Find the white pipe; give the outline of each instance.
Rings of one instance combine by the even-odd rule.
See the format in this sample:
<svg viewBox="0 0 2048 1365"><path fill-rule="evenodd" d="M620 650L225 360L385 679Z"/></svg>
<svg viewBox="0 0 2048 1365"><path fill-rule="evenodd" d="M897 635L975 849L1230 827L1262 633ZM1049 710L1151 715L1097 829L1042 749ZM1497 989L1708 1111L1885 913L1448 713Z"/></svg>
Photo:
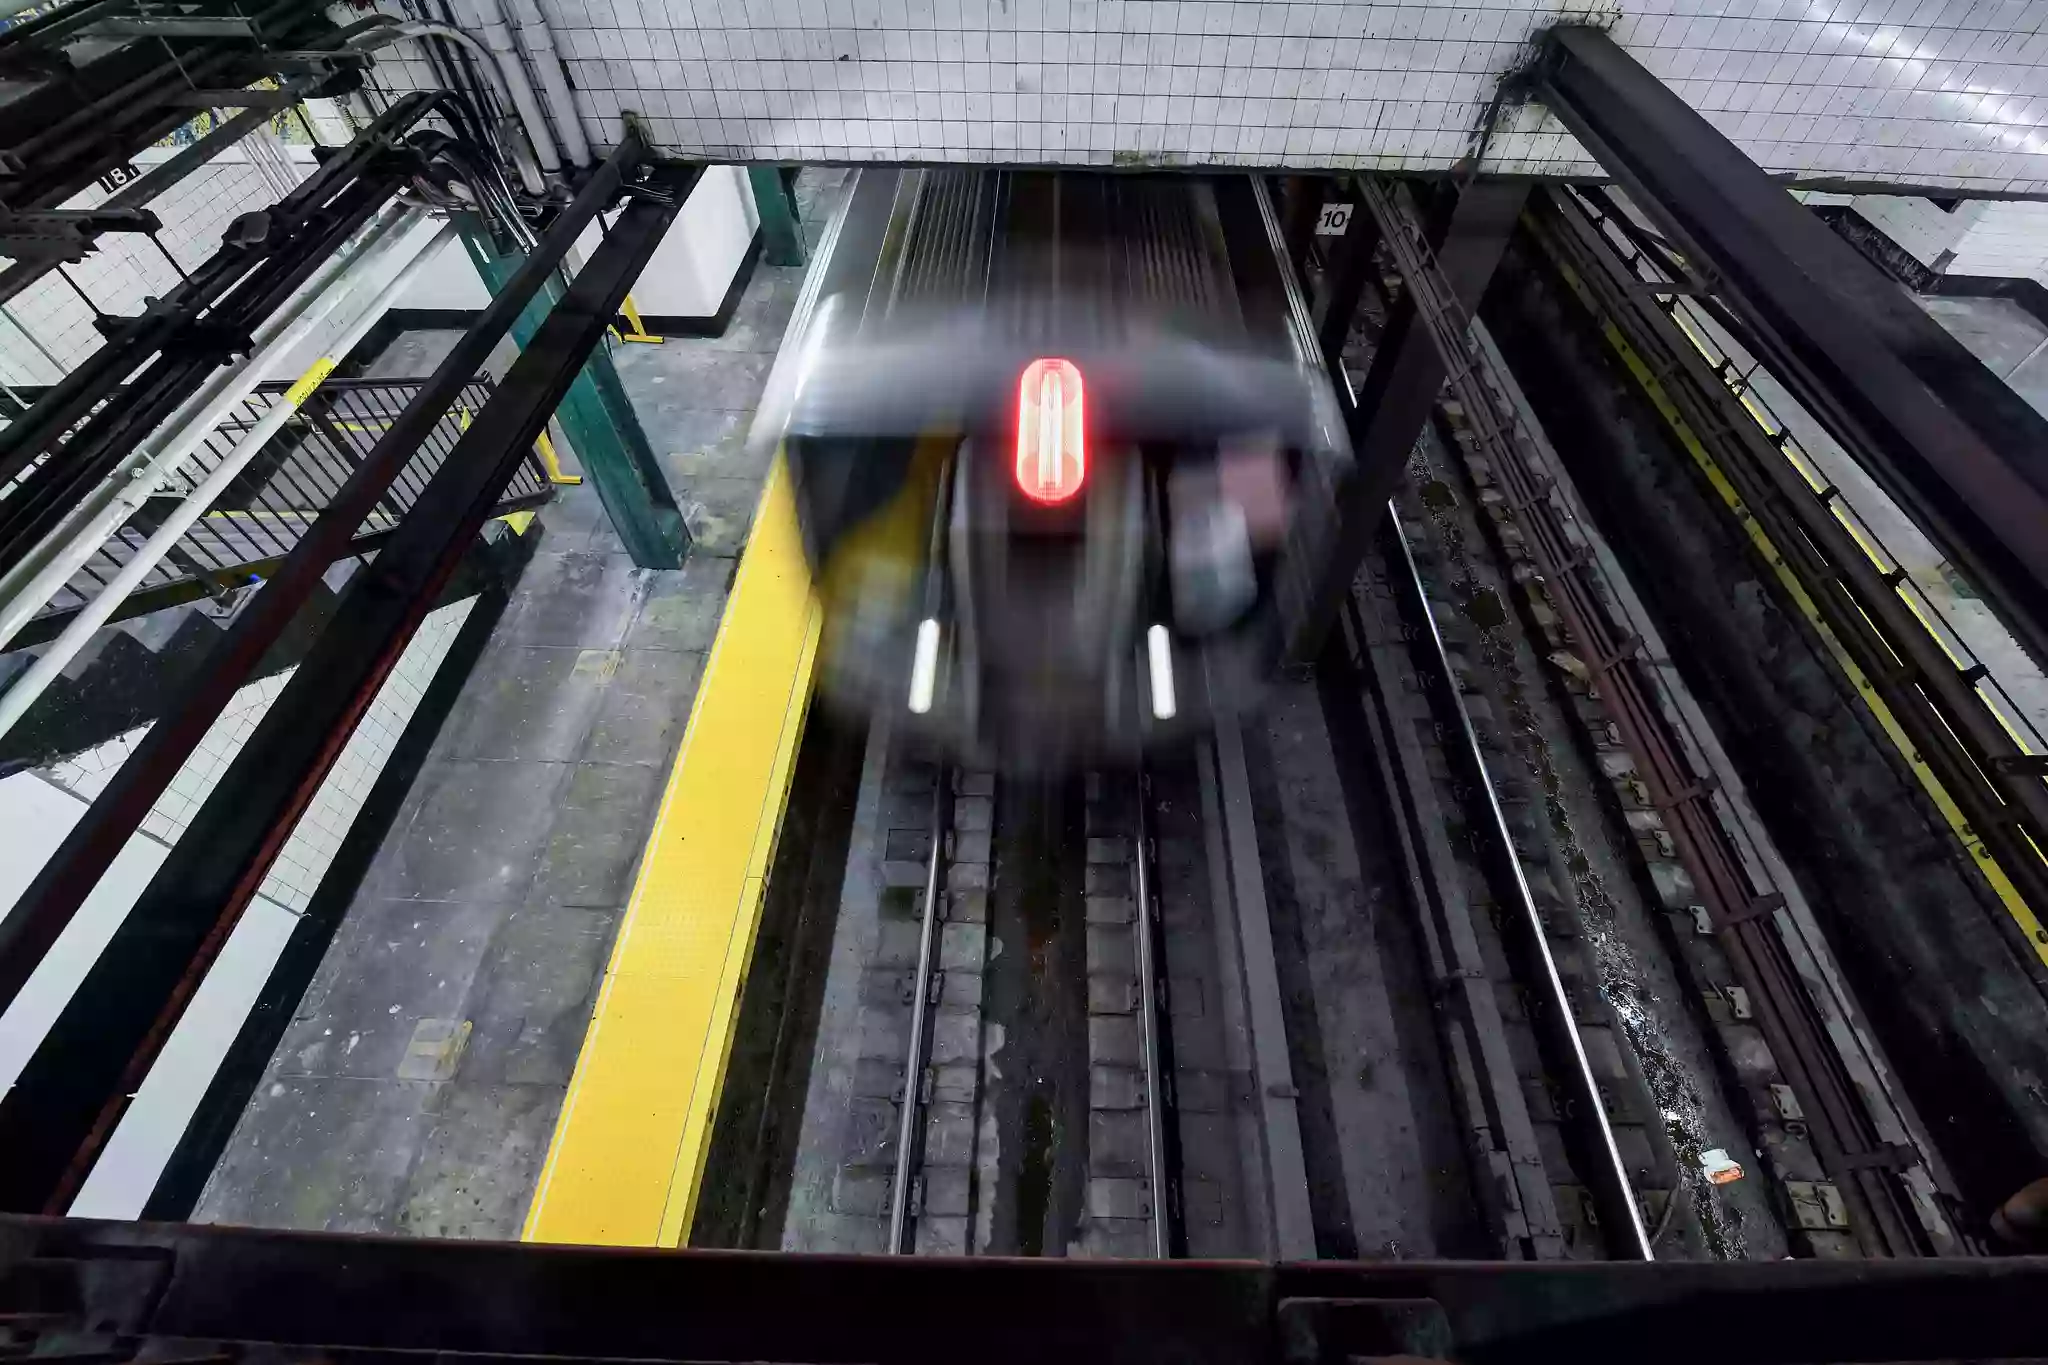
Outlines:
<svg viewBox="0 0 2048 1365"><path fill-rule="evenodd" d="M244 366L216 376L164 426L95 489L66 521L0 581L0 647L38 613L162 483L176 476L191 453L331 311L358 291L343 282L314 296L300 293L301 303ZM424 210L398 206L376 220L354 246L340 254L347 269L360 269L402 244L410 233L396 230L424 220ZM331 284L334 274L321 272Z"/></svg>
<svg viewBox="0 0 2048 1365"><path fill-rule="evenodd" d="M253 129L244 145L247 158L270 185L278 200L282 201L298 187L299 179L277 136L266 123Z"/></svg>
<svg viewBox="0 0 2048 1365"><path fill-rule="evenodd" d="M51 383L60 382L68 372L67 368L11 311L7 305L0 303L0 314L55 371L56 377Z"/></svg>
<svg viewBox="0 0 2048 1365"><path fill-rule="evenodd" d="M245 371L258 366L266 376L305 333L287 339L285 332L302 326L310 309L316 322L345 297L332 291L335 284L371 252L401 240L425 216L409 204L392 201L371 220L278 309L253 328L250 358L241 369L217 371L199 391L174 411L171 417L117 467L116 474L143 464L192 421L204 419L210 428L260 382L262 375L250 380ZM239 386L241 396L222 402L221 394Z"/></svg>
<svg viewBox="0 0 2048 1365"><path fill-rule="evenodd" d="M498 0L465 0L469 26L489 50L499 72L504 91L526 130L541 169L551 176L559 175L561 167L560 154L511 30Z"/></svg>
<svg viewBox="0 0 2048 1365"><path fill-rule="evenodd" d="M562 58L548 22L537 0L510 0L511 18L539 81L564 157L572 166L583 167L593 164L593 154L567 81Z"/></svg>
<svg viewBox="0 0 2048 1365"><path fill-rule="evenodd" d="M337 365L389 309L454 232L453 222L443 224L429 242L372 298L329 349L234 446L225 458L198 484L92 601L81 608L57 639L0 698L0 737L5 735L173 547L191 525L204 515Z"/></svg>
<svg viewBox="0 0 2048 1365"><path fill-rule="evenodd" d="M319 321L347 296L333 289L335 282L369 255L402 238L392 236L402 224L409 227L424 215L396 202L386 208L278 311L254 329L254 353L240 368L219 371L130 453L55 529L0 578L0 646L4 644L69 581L70 577L119 527L130 511L109 511L125 490L146 498L235 406L258 386ZM161 471L138 491L132 485L153 470Z"/></svg>

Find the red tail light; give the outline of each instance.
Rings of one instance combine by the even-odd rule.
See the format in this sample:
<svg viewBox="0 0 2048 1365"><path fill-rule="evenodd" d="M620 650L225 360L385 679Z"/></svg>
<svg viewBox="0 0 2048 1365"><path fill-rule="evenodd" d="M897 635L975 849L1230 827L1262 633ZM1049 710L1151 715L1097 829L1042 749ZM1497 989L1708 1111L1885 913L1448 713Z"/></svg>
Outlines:
<svg viewBox="0 0 2048 1365"><path fill-rule="evenodd" d="M1083 379L1077 367L1069 360L1037 359L1027 366L1021 378L1015 477L1018 488L1027 497L1047 505L1066 501L1079 492L1086 478L1086 465Z"/></svg>

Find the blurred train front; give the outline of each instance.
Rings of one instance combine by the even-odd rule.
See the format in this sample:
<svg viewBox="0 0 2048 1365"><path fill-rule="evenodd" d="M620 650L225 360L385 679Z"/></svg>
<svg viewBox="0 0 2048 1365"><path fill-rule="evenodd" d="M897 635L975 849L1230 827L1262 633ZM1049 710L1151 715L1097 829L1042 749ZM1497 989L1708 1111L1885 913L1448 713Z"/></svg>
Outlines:
<svg viewBox="0 0 2048 1365"><path fill-rule="evenodd" d="M1248 177L864 170L821 248L756 426L757 441L781 440L795 486L800 524L826 612L819 687L826 703L870 712L962 759L1013 769L1050 769L1125 755L1256 707L1279 666L1317 558L1329 543L1349 450L1262 189Z"/></svg>

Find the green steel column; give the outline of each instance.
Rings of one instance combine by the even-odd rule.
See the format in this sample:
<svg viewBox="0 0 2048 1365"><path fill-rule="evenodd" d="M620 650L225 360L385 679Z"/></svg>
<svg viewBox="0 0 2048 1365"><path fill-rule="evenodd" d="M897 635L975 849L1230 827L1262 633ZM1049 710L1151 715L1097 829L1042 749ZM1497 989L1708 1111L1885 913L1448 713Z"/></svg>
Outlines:
<svg viewBox="0 0 2048 1365"><path fill-rule="evenodd" d="M617 375L607 348L602 343L592 352L554 414L635 565L646 568L680 569L691 539L672 492ZM495 294L519 265L518 257L500 255L481 226L466 214L461 225L463 243L487 286ZM558 276L532 301L511 329L516 343L525 348L563 290Z"/></svg>
<svg viewBox="0 0 2048 1365"><path fill-rule="evenodd" d="M751 166L748 171L763 235L763 258L773 266L803 266L806 261L806 250L792 184L793 177L777 166Z"/></svg>

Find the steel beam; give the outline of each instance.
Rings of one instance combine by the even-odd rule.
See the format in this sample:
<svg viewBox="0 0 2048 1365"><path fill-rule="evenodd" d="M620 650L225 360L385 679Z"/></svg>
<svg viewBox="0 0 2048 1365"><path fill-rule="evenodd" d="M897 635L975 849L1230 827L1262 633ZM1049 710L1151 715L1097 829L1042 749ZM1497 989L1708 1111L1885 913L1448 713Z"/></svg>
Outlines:
<svg viewBox="0 0 2048 1365"><path fill-rule="evenodd" d="M385 548L353 580L334 617L214 788L5 1097L0 1099L0 1149L12 1154L0 1172L0 1207L61 1210L79 1186L285 842L384 681L617 311L618 305L672 222L696 171L663 176L626 210L437 470Z"/></svg>
<svg viewBox="0 0 2048 1365"><path fill-rule="evenodd" d="M1539 96L1677 245L1692 267L1753 331L1767 367L1925 530L2037 658L2048 661L2048 460L2048 423L1883 274L1601 31L1564 25L1545 36L1537 75Z"/></svg>
<svg viewBox="0 0 2048 1365"><path fill-rule="evenodd" d="M180 1221L189 1218L353 902L436 739L490 639L539 537L530 534L504 536L468 560L441 599L444 603L469 598L472 605L446 655L385 762L313 896L297 920L232 1043L228 1045L202 1097L138 1216L149 1220Z"/></svg>
<svg viewBox="0 0 2048 1365"><path fill-rule="evenodd" d="M1287 258L1298 276L1305 272L1328 179L1320 176L1294 175L1277 178L1283 213L1283 237Z"/></svg>
<svg viewBox="0 0 2048 1365"><path fill-rule="evenodd" d="M1375 220L1356 212L1355 195L1344 200L1353 204L1353 214L1344 234L1337 238L1331 253L1335 258L1326 272L1328 286L1319 311L1318 348L1323 357L1340 356L1365 290L1378 268L1377 254L1381 239Z"/></svg>
<svg viewBox="0 0 2048 1365"><path fill-rule="evenodd" d="M447 1359L835 1362L916 1365L961 1358L960 1341L985 1365L1112 1358L1134 1365L1261 1365L1387 1357L1426 1315L1444 1330L1426 1350L1472 1364L1657 1360L1661 1365L2031 1358L2039 1353L2048 1258L1502 1264L1421 1260L1277 1265L1252 1262L772 1255L750 1252L566 1246L312 1233L194 1225L0 1219L0 1281L12 1289L10 1330L32 1344L27 1356L103 1357L131 1351L144 1360L255 1356L288 1365L344 1358L359 1365L403 1365L429 1354Z"/></svg>
<svg viewBox="0 0 2048 1365"><path fill-rule="evenodd" d="M643 569L680 569L691 539L670 486L618 378L609 353L601 345L593 350L564 396L555 415L630 557ZM509 279L519 258L499 254L473 220L463 227L463 244L487 285L495 291ZM562 293L559 279L551 281L514 324L513 335L522 349L531 345L549 305Z"/></svg>
<svg viewBox="0 0 2048 1365"><path fill-rule="evenodd" d="M248 348L247 333L303 284L403 182L403 168L390 163L391 148L420 120L444 104L446 95L417 92L394 101L372 126L268 211L266 240L224 245L141 316L121 321L104 346L47 389L25 416L0 431L0 480L14 477L63 439L66 459L47 463L0 506L0 567L8 566L50 531L79 495L191 394L235 350ZM127 378L123 402L102 403Z"/></svg>
<svg viewBox="0 0 2048 1365"><path fill-rule="evenodd" d="M1374 538L1391 496L1447 378L1443 359L1417 314L1412 291L1404 291L1394 304L1362 383L1354 395L1341 353L1350 328L1350 313L1327 312L1320 327L1324 363L1343 400L1356 466L1341 496L1339 529L1288 655L1295 664L1310 664L1318 656ZM1435 217L1430 237L1444 275L1466 312L1475 312L1506 246L1528 191L1526 182L1481 181L1451 192ZM1362 287L1369 276L1361 272L1355 282ZM1358 293L1348 300L1355 312Z"/></svg>
<svg viewBox="0 0 2048 1365"><path fill-rule="evenodd" d="M562 260L578 233L616 196L645 151L637 132L631 132L591 177L540 244L426 382L236 621L193 680L150 731L0 924L0 1010L11 1002L240 687L247 681L392 482ZM71 1178L65 1170L136 1050L122 1042L149 1037L168 998L160 991L131 990L104 957L51 1031L79 1045L70 1061L45 1042L0 1107L0 1209L38 1210ZM218 911L187 897L177 920L130 919L142 955L122 958L148 975L150 947L169 953L190 939L190 922ZM23 1092L31 1083L49 1087L48 1122ZM198 982L182 975L193 954L185 953L171 989L189 992ZM420 521L429 509L417 505L409 523ZM152 929L163 933L160 943L148 943Z"/></svg>

